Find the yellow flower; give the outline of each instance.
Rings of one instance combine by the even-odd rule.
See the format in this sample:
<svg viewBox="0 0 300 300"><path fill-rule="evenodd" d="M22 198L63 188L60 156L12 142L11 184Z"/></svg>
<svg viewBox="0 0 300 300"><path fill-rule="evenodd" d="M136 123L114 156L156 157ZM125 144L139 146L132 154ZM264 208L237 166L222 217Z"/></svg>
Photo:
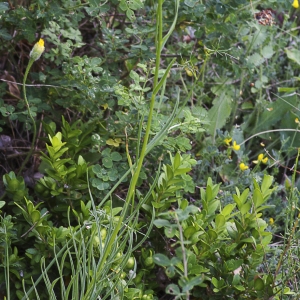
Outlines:
<svg viewBox="0 0 300 300"><path fill-rule="evenodd" d="M241 164L239 166L241 171L245 171L245 170L249 169L249 167L243 163L239 163Z"/></svg>
<svg viewBox="0 0 300 300"><path fill-rule="evenodd" d="M30 58L34 60L34 61L38 60L44 51L45 49L44 44L44 40L42 39L40 39L34 46L30 53Z"/></svg>
<svg viewBox="0 0 300 300"><path fill-rule="evenodd" d="M269 224L272 225L274 224L274 219L272 218L269 219Z"/></svg>
<svg viewBox="0 0 300 300"><path fill-rule="evenodd" d="M226 138L224 141L224 143L228 146L230 146L230 142L232 141L232 138Z"/></svg>
<svg viewBox="0 0 300 300"><path fill-rule="evenodd" d="M236 151L240 150L240 145L237 144L235 140L233 143L232 149Z"/></svg>
<svg viewBox="0 0 300 300"><path fill-rule="evenodd" d="M266 164L268 160L268 157L264 157L264 154L260 153L262 154L259 154L257 160L253 161L254 164L257 164L261 162L264 164Z"/></svg>
<svg viewBox="0 0 300 300"><path fill-rule="evenodd" d="M294 0L292 6L297 9L298 7L299 9L299 4L298 0Z"/></svg>
<svg viewBox="0 0 300 300"><path fill-rule="evenodd" d="M295 118L295 123L299 124L300 122L298 118Z"/></svg>
<svg viewBox="0 0 300 300"><path fill-rule="evenodd" d="M264 156L265 155L261 153L261 154L258 155L258 161L261 162L263 160Z"/></svg>

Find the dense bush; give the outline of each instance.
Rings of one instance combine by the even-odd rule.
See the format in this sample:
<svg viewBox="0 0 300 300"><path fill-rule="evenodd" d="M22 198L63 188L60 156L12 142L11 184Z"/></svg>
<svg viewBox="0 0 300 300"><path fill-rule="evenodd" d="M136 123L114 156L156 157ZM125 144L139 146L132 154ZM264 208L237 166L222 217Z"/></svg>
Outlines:
<svg viewBox="0 0 300 300"><path fill-rule="evenodd" d="M295 299L299 297L298 225L299 205L298 179L299 135L299 101L298 97L300 54L298 48L300 11L298 1L267 1L251 2L245 0L195 1L190 0L126 1L54 1L0 2L0 51L1 55L0 108L1 177L0 188L0 298L17 299L268 299Z"/></svg>

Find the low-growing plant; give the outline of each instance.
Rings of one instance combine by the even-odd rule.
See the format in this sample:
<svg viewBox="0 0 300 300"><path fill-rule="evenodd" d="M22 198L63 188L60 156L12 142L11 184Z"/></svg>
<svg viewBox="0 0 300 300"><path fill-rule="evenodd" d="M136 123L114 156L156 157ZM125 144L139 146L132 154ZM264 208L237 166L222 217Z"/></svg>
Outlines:
<svg viewBox="0 0 300 300"><path fill-rule="evenodd" d="M223 207L218 196L220 184L213 184L209 178L206 188L201 188L201 208L189 204L187 200L183 199L178 201L178 210L161 213L154 223L158 228L163 228L165 236L170 239L169 243L174 250L174 256L170 258L166 254L156 253L153 258L157 265L164 267L166 273L172 283L166 287L166 292L172 295L177 299L190 299L191 295L205 299L223 299L224 296L236 299L251 299L255 298L266 299L273 297L280 299L274 286L275 277L270 271L265 257L270 251L269 245L273 235L266 230L268 225L262 218L262 213L271 206L265 204L275 188L271 188L273 177L265 175L260 186L254 179L252 190L246 189L242 192L236 189L236 194L233 195L234 203L230 203ZM289 294L288 288L285 293Z"/></svg>
<svg viewBox="0 0 300 300"><path fill-rule="evenodd" d="M49 2L33 1L20 3L0 2L0 47L2 72L0 76L0 138L2 183L0 181L0 270L0 298L15 299L157 299L161 298L174 299L294 299L299 296L298 223L299 207L297 146L299 131L299 107L297 89L299 73L298 29L299 3L280 0L255 2L243 0L198 1L139 1L90 1L80 2L54 0ZM45 55L36 63L32 64L45 48ZM39 53L30 49L38 37L42 38L34 47ZM23 93L17 88L23 77Z"/></svg>

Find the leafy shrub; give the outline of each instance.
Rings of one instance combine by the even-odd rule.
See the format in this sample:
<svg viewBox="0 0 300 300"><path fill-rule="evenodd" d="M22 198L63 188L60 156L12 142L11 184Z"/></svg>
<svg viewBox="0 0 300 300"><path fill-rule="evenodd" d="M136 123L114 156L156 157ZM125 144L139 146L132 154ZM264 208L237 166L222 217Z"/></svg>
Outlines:
<svg viewBox="0 0 300 300"><path fill-rule="evenodd" d="M183 1L87 1L83 3L56 0L48 2L0 3L0 48L2 68L0 90L0 121L1 173L3 180L0 184L0 261L2 266L0 294L12 299L56 298L80 297L84 299L108 298L117 299L154 299L165 296L165 286L171 298L202 298L247 297L288 299L298 296L297 258L299 194L297 188L299 107L297 90L299 67L297 8L286 1L262 1L258 3L241 0L211 2ZM30 51L35 40L41 37L45 39L46 50L41 59L33 64L29 75ZM256 13L272 6L272 25L263 26ZM271 190L271 176L275 178L277 190L270 200L275 207L265 204ZM21 94L18 83L25 82ZM271 244L271 233L277 234ZM154 220L157 227L151 231Z"/></svg>

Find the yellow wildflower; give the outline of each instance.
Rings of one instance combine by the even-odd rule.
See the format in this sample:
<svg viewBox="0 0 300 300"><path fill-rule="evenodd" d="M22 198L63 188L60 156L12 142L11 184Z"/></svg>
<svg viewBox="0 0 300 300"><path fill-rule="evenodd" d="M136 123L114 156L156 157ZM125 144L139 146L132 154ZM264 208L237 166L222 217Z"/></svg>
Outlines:
<svg viewBox="0 0 300 300"><path fill-rule="evenodd" d="M295 123L299 124L300 122L298 118L295 118Z"/></svg>
<svg viewBox="0 0 300 300"><path fill-rule="evenodd" d="M236 151L240 150L240 145L237 144L235 140L233 143L232 149Z"/></svg>
<svg viewBox="0 0 300 300"><path fill-rule="evenodd" d="M297 9L298 7L299 9L299 1L298 0L294 0L292 6Z"/></svg>
<svg viewBox="0 0 300 300"><path fill-rule="evenodd" d="M226 138L224 141L224 143L228 146L230 146L230 142L232 141L232 138Z"/></svg>
<svg viewBox="0 0 300 300"><path fill-rule="evenodd" d="M274 224L274 219L272 218L269 219L269 224L272 225Z"/></svg>
<svg viewBox="0 0 300 300"><path fill-rule="evenodd" d="M249 167L243 163L239 163L241 164L239 166L241 171L245 171L245 170L249 169Z"/></svg>
<svg viewBox="0 0 300 300"><path fill-rule="evenodd" d="M257 160L253 161L254 164L257 164L263 162L261 163L266 164L268 160L268 157L264 157L264 154L260 153L262 154L259 154Z"/></svg>
<svg viewBox="0 0 300 300"><path fill-rule="evenodd" d="M38 60L44 51L45 49L44 44L44 40L42 39L40 39L34 46L30 53L30 58L34 60L34 61Z"/></svg>

